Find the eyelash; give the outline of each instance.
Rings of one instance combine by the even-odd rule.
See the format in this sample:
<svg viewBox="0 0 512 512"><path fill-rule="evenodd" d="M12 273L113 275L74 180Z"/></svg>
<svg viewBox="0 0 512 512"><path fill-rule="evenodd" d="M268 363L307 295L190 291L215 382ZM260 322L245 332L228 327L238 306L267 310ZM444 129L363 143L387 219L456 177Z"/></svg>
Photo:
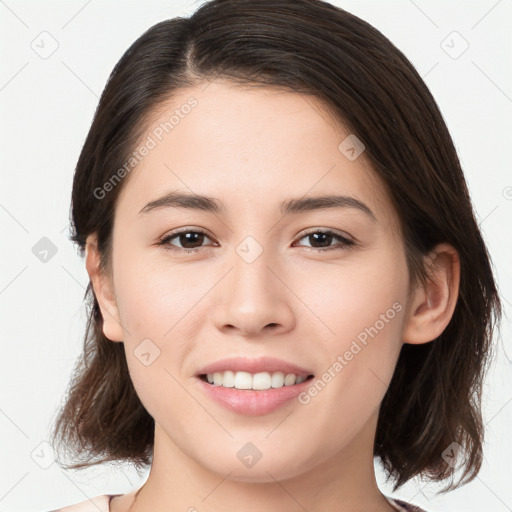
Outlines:
<svg viewBox="0 0 512 512"><path fill-rule="evenodd" d="M164 246L166 250L168 250L185 253L194 253L206 247L204 246L192 249L172 246L169 242L181 234L186 233L192 233L204 235L210 239L209 235L205 232L199 229L184 228L184 229L172 232L160 239L157 245L160 246ZM334 246L325 248L306 247L310 250L319 253L337 249L341 249L358 245L353 241L329 229L319 229L304 233L298 240L319 233L329 235L331 235L339 240L344 245L341 247Z"/></svg>

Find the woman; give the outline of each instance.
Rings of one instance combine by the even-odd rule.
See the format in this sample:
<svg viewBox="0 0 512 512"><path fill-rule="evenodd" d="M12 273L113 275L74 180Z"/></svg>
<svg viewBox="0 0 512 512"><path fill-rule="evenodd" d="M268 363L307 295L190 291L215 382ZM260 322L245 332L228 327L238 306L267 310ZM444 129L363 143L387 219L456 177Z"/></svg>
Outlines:
<svg viewBox="0 0 512 512"><path fill-rule="evenodd" d="M373 460L378 457L397 488L418 474L443 482L462 467L460 484L474 478L481 467L483 430L479 398L500 305L488 255L475 218L456 151L434 99L409 61L378 30L342 9L318 0L213 0L201 6L190 18L177 18L154 25L129 48L114 69L104 91L75 171L72 200L73 239L86 256L91 308L84 350L54 431L54 441L73 453L72 469L120 459L151 470L146 484L127 495L106 495L60 510L128 512L169 510L208 511L421 511L417 506L383 495L376 484Z"/></svg>

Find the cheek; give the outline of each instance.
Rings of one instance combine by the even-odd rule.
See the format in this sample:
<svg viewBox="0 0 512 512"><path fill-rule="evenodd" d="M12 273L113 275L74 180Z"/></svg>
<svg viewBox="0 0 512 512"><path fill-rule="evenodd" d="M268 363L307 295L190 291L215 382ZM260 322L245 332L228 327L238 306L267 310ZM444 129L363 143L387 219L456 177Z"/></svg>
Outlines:
<svg viewBox="0 0 512 512"><path fill-rule="evenodd" d="M408 289L408 274L404 255L391 245L389 250L368 252L339 265L327 267L308 276L305 271L301 297L317 318L311 317L316 328L317 350L323 355L324 367L319 383L310 395L304 397L304 402L311 401L336 403L343 407L334 410L335 415L340 414L340 418L349 410L360 417L366 417L379 404L391 379L402 344L402 334Z"/></svg>
<svg viewBox="0 0 512 512"><path fill-rule="evenodd" d="M373 250L362 251L347 259L335 264L310 266L304 269L300 278L300 297L317 318L315 325L323 338L334 346L338 343L341 348L348 341L360 336L363 340L367 328L374 326L384 334L382 338L387 338L390 333L398 334L401 328L402 317L396 313L404 308L408 290L408 274L404 255L391 245L387 250Z"/></svg>
<svg viewBox="0 0 512 512"><path fill-rule="evenodd" d="M166 261L164 257L152 259L141 249L139 257L132 252L129 259L119 258L117 263L115 279L116 298L120 316L127 334L128 339L141 336L158 339L169 338L182 327L181 318L186 321L186 315L206 290L208 283L198 272L191 268L185 268L178 264L172 264ZM131 339L132 343L137 340Z"/></svg>
<svg viewBox="0 0 512 512"><path fill-rule="evenodd" d="M190 406L178 382L182 380L181 367L192 347L188 340L192 338L193 316L187 314L198 300L193 292L193 287L185 287L181 277L175 272L167 274L146 268L133 273L130 278L125 279L120 292L123 298L119 306L120 315L126 334L124 341L125 353L130 376L138 396L147 411L154 417L158 418L158 412L167 409L180 412ZM179 415L169 414L165 421L170 429L179 427L180 422Z"/></svg>
<svg viewBox="0 0 512 512"><path fill-rule="evenodd" d="M175 368L179 368L189 349L188 344L184 342L188 337L184 332L190 324L187 314L197 300L196 295L200 290L194 291L197 285L192 283L187 286L182 272L176 267L155 265L141 252L138 256L136 250L129 249L130 258L124 256L120 245L117 259L114 259L114 273L116 301L124 334L124 345L127 362L132 380L139 396L145 407L150 411L154 408L152 403L158 395L154 390L159 389L171 391L176 386L171 376L176 374Z"/></svg>

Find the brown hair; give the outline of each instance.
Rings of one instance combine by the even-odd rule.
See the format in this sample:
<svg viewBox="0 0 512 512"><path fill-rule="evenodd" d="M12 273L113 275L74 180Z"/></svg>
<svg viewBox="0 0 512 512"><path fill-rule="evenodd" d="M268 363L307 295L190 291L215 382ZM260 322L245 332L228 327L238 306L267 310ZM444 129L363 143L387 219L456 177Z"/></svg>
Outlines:
<svg viewBox="0 0 512 512"><path fill-rule="evenodd" d="M441 114L429 90L410 62L390 41L368 23L342 9L320 0L212 0L202 5L190 18L180 17L157 23L137 39L116 64L106 84L76 167L72 195L72 238L83 254L87 235L97 233L102 269L108 269L115 201L126 179L99 199L97 191L121 168L145 131L151 113L178 89L220 78L241 84L258 84L312 95L326 102L332 112L366 145L365 154L387 188L400 220L412 283L429 278L421 258L439 243L448 242L458 251L461 266L459 296L452 319L443 333L433 342L418 345L404 344L392 379L381 405L374 448L389 476L396 478L395 490L411 478L420 474L439 481L455 475L454 467L443 460L443 451L455 442L463 448L463 478L447 491L475 478L481 466L484 431L481 410L482 385L490 362L494 327L501 316L501 307L487 250L477 225L459 159ZM123 345L109 341L103 334L100 309L90 283L86 292L89 311L83 355L77 362L67 395L54 426L52 441L79 462L65 467L78 468L109 461L130 461L138 467L151 464L155 422L139 400L129 375Z"/></svg>

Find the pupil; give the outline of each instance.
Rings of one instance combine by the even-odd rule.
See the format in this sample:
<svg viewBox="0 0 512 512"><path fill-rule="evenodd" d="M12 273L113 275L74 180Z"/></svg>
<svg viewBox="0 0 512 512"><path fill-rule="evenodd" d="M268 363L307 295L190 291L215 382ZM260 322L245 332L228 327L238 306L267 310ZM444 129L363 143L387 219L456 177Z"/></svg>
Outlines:
<svg viewBox="0 0 512 512"><path fill-rule="evenodd" d="M192 244L199 242L201 246L203 239L205 234L194 232L188 232L180 235L180 242L183 248L195 248L193 247L188 247L187 244ZM308 236L313 239L314 243L311 245L316 248L319 242L321 248L322 247L329 246L331 241L332 235L325 233L320 233L314 233Z"/></svg>
<svg viewBox="0 0 512 512"><path fill-rule="evenodd" d="M197 237L205 237L202 233L197 233L193 232L191 233L185 233L180 235L180 242L183 248L195 248L193 247L188 247L186 243L191 244L197 243ZM202 242L202 239L200 238L198 242ZM196 240L193 240L195 236ZM185 243L183 243L183 240L185 240Z"/></svg>
<svg viewBox="0 0 512 512"><path fill-rule="evenodd" d="M328 238L333 236L327 233L313 233L315 234L310 235L317 243L318 241L318 237L320 237L325 243L325 237L327 237L327 242L330 242L330 238ZM327 243L326 245L329 246L331 244ZM313 247L316 247L314 246L316 245L312 244ZM322 245L322 247L325 246L325 245Z"/></svg>

